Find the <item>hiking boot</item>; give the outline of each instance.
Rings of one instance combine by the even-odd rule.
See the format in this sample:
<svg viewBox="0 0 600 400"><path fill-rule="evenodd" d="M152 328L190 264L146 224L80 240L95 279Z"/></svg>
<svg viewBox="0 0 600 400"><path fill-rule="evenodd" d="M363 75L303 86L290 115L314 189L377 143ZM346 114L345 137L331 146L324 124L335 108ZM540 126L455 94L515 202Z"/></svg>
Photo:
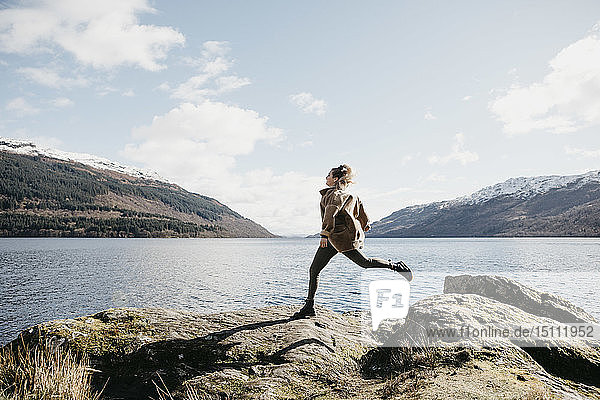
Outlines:
<svg viewBox="0 0 600 400"><path fill-rule="evenodd" d="M314 303L314 299L307 299L303 307L292 316L291 319L298 319L307 317L311 316L315 316Z"/></svg>
<svg viewBox="0 0 600 400"><path fill-rule="evenodd" d="M408 282L412 281L413 277L413 275L411 270L403 261L399 261L397 262L391 263L391 265L390 269L402 275Z"/></svg>

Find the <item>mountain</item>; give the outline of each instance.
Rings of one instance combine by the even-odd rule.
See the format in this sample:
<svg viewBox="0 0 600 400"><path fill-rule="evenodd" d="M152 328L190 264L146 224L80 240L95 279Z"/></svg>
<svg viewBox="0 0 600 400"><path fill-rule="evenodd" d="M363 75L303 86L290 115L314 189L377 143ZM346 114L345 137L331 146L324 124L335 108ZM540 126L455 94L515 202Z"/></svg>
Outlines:
<svg viewBox="0 0 600 400"><path fill-rule="evenodd" d="M86 154L68 153L39 147L31 142L0 138L0 236L118 237L276 237L263 227L237 213L213 198L189 192L175 184L170 183L151 171L120 165L109 160Z"/></svg>
<svg viewBox="0 0 600 400"><path fill-rule="evenodd" d="M371 230L367 235L371 237L462 237L515 236L600 236L600 171L592 171L581 175L525 177L513 178L501 183L487 187L472 194L452 200L407 207L396 212L374 223Z"/></svg>
<svg viewBox="0 0 600 400"><path fill-rule="evenodd" d="M163 181L161 182L170 183L155 172L134 167L121 165L108 159L89 154L81 153L66 152L46 147L40 146L31 141L20 140L0 137L0 152L4 151L18 154L34 156L41 156L66 161L70 161L87 165L98 169L114 171L134 177L145 179Z"/></svg>

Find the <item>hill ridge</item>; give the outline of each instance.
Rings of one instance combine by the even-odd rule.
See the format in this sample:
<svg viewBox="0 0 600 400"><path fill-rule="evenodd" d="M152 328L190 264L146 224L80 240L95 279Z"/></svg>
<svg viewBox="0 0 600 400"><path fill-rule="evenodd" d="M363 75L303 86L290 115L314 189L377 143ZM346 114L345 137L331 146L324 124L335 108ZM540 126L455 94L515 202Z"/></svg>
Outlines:
<svg viewBox="0 0 600 400"><path fill-rule="evenodd" d="M43 155L28 155L0 150L0 236L129 237L276 237L268 230L234 211L215 199L187 191L176 184L160 181L141 174L134 176L110 169L98 168L75 161L58 159Z"/></svg>
<svg viewBox="0 0 600 400"><path fill-rule="evenodd" d="M398 210L374 223L371 230L367 235L373 237L427 237L528 236L600 236L600 171L590 171L584 174L563 176L558 175L512 178L500 183L484 188L469 195L450 200L411 206Z"/></svg>

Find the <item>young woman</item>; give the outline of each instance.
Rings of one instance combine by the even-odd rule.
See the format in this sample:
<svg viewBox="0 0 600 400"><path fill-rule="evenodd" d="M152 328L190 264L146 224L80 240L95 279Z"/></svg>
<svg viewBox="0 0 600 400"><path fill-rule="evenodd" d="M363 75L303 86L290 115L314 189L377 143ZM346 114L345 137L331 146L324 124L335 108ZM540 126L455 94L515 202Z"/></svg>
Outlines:
<svg viewBox="0 0 600 400"><path fill-rule="evenodd" d="M364 268L386 268L398 272L408 281L412 281L412 271L401 261L393 263L379 258L366 258L359 249L363 249L364 233L370 229L369 220L358 197L346 191L347 186L352 183L353 174L350 166L344 164L331 170L326 178L327 188L320 190L322 196L320 204L322 227L320 245L314 257L310 270L308 295L304 306L291 317L300 318L315 315L314 304L314 298L317 287L319 273L327 264L333 256L340 252L355 263Z"/></svg>

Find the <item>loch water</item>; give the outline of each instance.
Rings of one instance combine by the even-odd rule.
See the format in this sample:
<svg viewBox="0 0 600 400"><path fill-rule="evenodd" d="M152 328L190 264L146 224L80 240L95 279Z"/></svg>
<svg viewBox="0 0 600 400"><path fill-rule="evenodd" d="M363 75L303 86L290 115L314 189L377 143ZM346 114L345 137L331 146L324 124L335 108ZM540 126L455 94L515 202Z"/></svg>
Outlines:
<svg viewBox="0 0 600 400"><path fill-rule="evenodd" d="M301 306L306 295L308 280L308 269L318 245L318 238L240 239L85 239L63 238L1 238L0 246L0 346L7 343L28 327L49 320L87 315L112 307L159 307L208 313L285 304ZM414 271L415 278L411 284L410 304L426 296L442 293L444 277L448 275L502 275L542 291L560 295L600 319L599 287L600 261L600 238L475 238L395 239L367 238L363 252L368 256L405 261ZM316 303L340 312L361 308L361 283L373 279L398 279L398 275L389 270L364 270L339 253L320 274Z"/></svg>

